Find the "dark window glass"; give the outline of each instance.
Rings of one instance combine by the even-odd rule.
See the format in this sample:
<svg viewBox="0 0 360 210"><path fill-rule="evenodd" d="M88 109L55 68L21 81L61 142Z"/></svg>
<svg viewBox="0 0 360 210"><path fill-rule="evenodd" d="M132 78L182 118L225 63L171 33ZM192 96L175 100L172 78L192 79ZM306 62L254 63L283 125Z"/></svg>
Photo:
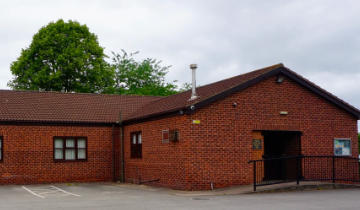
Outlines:
<svg viewBox="0 0 360 210"><path fill-rule="evenodd" d="M164 142L168 142L169 140L169 130L163 130L162 133L162 141Z"/></svg>
<svg viewBox="0 0 360 210"><path fill-rule="evenodd" d="M130 136L131 154L131 158L142 158L142 137L141 132L132 132Z"/></svg>

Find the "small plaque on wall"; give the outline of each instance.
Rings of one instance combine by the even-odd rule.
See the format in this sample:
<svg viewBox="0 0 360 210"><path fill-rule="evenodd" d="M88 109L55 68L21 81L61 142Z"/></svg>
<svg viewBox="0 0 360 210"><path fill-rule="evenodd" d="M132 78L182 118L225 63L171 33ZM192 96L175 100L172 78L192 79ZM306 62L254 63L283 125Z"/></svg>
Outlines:
<svg viewBox="0 0 360 210"><path fill-rule="evenodd" d="M252 147L254 150L258 150L262 149L262 141L259 139L253 139L252 142Z"/></svg>

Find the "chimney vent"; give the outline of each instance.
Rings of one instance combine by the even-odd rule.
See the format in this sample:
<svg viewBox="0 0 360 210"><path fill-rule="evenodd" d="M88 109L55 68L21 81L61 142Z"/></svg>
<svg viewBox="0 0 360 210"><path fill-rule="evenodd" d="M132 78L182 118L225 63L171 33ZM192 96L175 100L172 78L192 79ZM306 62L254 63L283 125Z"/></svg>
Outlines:
<svg viewBox="0 0 360 210"><path fill-rule="evenodd" d="M188 100L193 100L197 98L198 97L196 93L196 74L197 64L190 64L190 68L192 71L192 94L190 99Z"/></svg>

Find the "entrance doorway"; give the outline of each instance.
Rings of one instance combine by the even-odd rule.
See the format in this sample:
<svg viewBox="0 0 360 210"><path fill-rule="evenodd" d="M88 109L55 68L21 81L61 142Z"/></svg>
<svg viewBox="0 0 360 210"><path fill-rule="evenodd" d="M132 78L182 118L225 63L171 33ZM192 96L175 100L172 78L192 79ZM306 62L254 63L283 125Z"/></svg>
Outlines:
<svg viewBox="0 0 360 210"><path fill-rule="evenodd" d="M265 159L264 164L264 180L276 180L295 179L297 175L296 172L297 162L296 164L296 159L284 159L284 157L294 156L301 155L301 132L295 131L263 131L262 134L264 137L264 152L263 159ZM282 159L276 159L280 157Z"/></svg>

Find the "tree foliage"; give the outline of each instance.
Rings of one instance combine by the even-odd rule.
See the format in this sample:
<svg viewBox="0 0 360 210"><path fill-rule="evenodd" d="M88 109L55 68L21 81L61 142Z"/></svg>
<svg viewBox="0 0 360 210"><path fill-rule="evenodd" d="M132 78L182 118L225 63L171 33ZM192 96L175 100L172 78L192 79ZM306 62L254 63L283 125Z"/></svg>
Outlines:
<svg viewBox="0 0 360 210"><path fill-rule="evenodd" d="M89 32L87 25L81 25L75 21L71 21L65 22L61 19L56 22L51 22L46 26L41 28L33 37L32 42L28 48L23 49L19 58L11 64L11 72L15 78L7 84L14 89L38 90L38 89L59 91L90 92L107 92L107 89L113 85L113 74L112 70L105 61L105 56L103 48L99 45L96 35Z"/></svg>
<svg viewBox="0 0 360 210"><path fill-rule="evenodd" d="M192 84L190 83L184 82L186 83L183 83L179 90L179 92L182 92L187 91L191 89L192 89Z"/></svg>
<svg viewBox="0 0 360 210"><path fill-rule="evenodd" d="M160 61L155 59L149 58L139 61L135 60L134 56L139 52L129 53L122 49L121 53L113 53L112 63L112 67L115 73L115 84L112 91L115 93L122 94L150 95L165 96L177 93L177 85L174 83L177 81L169 82L165 82L165 77L169 70L170 66L162 66Z"/></svg>
<svg viewBox="0 0 360 210"><path fill-rule="evenodd" d="M177 93L177 88L176 81L166 82L165 77L169 70L170 66L163 66L159 60L149 58L137 61L134 57L139 52L129 53L123 50L119 53L114 53L110 64L104 60L108 57L104 54L104 50L99 44L96 35L90 32L86 25L81 25L75 21L71 21L65 22L61 19L56 22L51 22L46 26L41 28L33 37L32 42L28 48L22 50L20 57L11 64L11 71L14 77L8 84L12 89L31 90L36 90L76 92L88 92L105 93L128 94L146 95L165 96ZM185 84L184 88L188 88Z"/></svg>

